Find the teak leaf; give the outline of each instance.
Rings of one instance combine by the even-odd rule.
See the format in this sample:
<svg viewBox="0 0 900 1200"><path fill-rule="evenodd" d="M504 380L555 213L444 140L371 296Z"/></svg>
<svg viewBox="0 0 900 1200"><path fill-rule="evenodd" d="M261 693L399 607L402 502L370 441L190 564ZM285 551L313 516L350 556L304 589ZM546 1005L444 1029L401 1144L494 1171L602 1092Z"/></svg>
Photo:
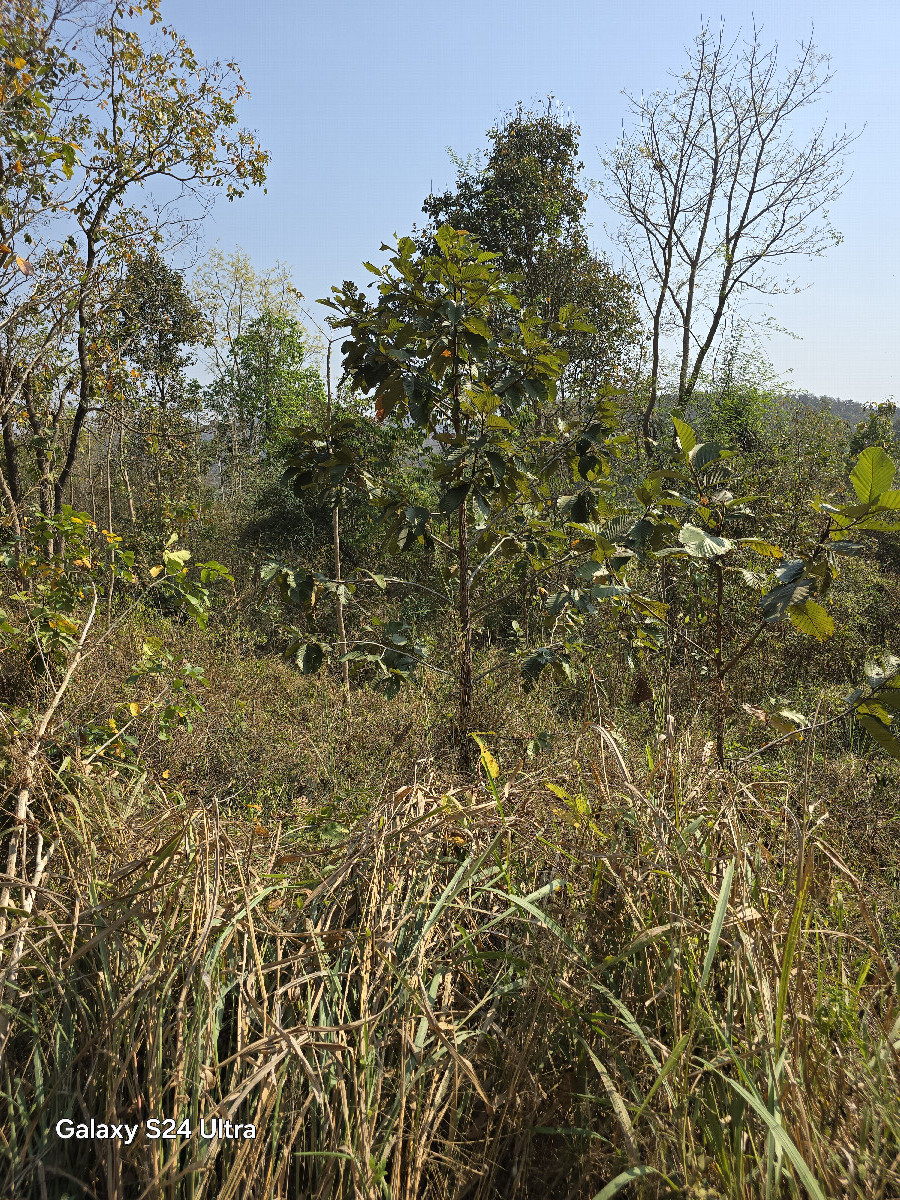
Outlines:
<svg viewBox="0 0 900 1200"><path fill-rule="evenodd" d="M869 446L862 452L850 476L855 491L861 503L867 504L875 502L882 493L890 489L895 473L894 464L881 446Z"/></svg>

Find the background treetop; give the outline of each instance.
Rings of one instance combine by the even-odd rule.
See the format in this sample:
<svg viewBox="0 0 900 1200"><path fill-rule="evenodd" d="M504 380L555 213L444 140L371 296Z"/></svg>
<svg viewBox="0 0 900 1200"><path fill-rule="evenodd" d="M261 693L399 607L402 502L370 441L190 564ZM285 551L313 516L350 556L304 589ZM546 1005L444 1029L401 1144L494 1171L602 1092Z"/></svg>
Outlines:
<svg viewBox="0 0 900 1200"><path fill-rule="evenodd" d="M571 333L565 343L571 366L568 379L578 378L587 390L620 377L621 364L639 334L631 286L590 243L586 215L587 186L582 177L583 165L579 158L580 127L568 118L550 97L543 111L527 110L521 103L487 132L489 147L483 163L477 156L464 159L454 156L457 172L456 188L427 198L422 208L431 221L424 242L442 222L471 233L484 249L497 253L502 270L518 275L517 292L525 303L534 305L544 319L553 319L569 304L581 309L594 332Z"/></svg>

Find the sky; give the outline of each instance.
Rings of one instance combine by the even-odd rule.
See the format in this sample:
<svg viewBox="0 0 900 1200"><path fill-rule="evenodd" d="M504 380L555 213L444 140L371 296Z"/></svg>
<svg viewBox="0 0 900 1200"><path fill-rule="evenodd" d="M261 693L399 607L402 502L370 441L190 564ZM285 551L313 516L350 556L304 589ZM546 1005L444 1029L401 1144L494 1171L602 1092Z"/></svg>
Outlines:
<svg viewBox="0 0 900 1200"><path fill-rule="evenodd" d="M254 0L163 0L166 19L177 27L202 59L236 59L252 94L242 108L242 124L254 129L272 156L266 194L257 191L234 203L220 202L207 224L206 240L226 251L242 246L259 269L283 261L309 301L326 295L345 279L369 281L361 261L377 259L380 245L422 223L423 197L452 185L455 172L447 147L464 156L485 146L484 131L514 105L554 95L582 127L582 156L589 179L602 174L601 155L619 136L629 108L623 90L638 94L665 88L705 18L736 35L757 25L787 64L811 32L819 49L832 57L833 82L818 111L834 128L861 131L849 157L847 187L829 215L844 240L824 258L797 262L793 271L805 290L775 300L769 314L788 332L769 336L763 346L777 373L795 388L870 404L899 395L897 266L900 255L900 144L896 52L900 39L900 6L893 0L716 1L714 8L686 0L455 0ZM608 230L615 218L594 196L588 207L593 242L616 259Z"/></svg>

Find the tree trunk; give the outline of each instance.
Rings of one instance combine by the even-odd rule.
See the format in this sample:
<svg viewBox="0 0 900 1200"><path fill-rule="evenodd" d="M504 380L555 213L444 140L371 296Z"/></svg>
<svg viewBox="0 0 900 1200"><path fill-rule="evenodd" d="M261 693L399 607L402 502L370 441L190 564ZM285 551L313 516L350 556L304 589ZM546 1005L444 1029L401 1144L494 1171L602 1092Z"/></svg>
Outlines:
<svg viewBox="0 0 900 1200"><path fill-rule="evenodd" d="M120 425L119 435L118 456L119 465L125 488L130 520L132 524L136 524L136 517L133 500L133 496L129 477L125 463L125 458L123 448L124 427Z"/></svg>
<svg viewBox="0 0 900 1200"><path fill-rule="evenodd" d="M727 702L725 679L725 665L723 657L723 623L722 616L724 592L724 578L722 564L716 559L713 567L716 577L716 618L715 628L716 644L715 648L716 694L714 698L715 710L714 714L717 758L719 766L725 767L725 721Z"/></svg>
<svg viewBox="0 0 900 1200"><path fill-rule="evenodd" d="M336 500L332 508L332 524L335 578L339 585L342 579L341 568L339 504ZM326 366L327 425L329 442L331 437L332 414L331 355L333 342L329 340L327 349ZM347 646L342 597L339 591L336 596L336 614L339 639L338 646L342 657L347 655ZM350 694L349 679L349 665L345 660L342 664L342 675L345 703L349 703Z"/></svg>
<svg viewBox="0 0 900 1200"><path fill-rule="evenodd" d="M472 700L472 634L470 608L470 586L467 535L467 506L465 498L458 510L459 613L461 643L458 672L458 712L459 738L462 755L466 757Z"/></svg>
<svg viewBox="0 0 900 1200"><path fill-rule="evenodd" d="M332 510L332 528L333 538L335 579L340 585L341 577L340 527L339 520L339 504L334 504ZM339 590L336 597L336 612L338 635L338 647L341 657L345 658L347 651L347 644L344 620L343 599ZM343 661L341 665L345 703L349 703L350 694L349 677L349 665L347 661Z"/></svg>
<svg viewBox="0 0 900 1200"><path fill-rule="evenodd" d="M469 758L469 743L468 739L472 701L472 634L470 604L470 583L468 549L467 503L465 496L459 508L457 521L459 594L458 612L460 627L460 644L458 666L458 742L461 758L464 764ZM454 340L453 352L455 381L453 387L453 425L457 441L462 436L462 418L460 402L460 385L458 369L457 348Z"/></svg>

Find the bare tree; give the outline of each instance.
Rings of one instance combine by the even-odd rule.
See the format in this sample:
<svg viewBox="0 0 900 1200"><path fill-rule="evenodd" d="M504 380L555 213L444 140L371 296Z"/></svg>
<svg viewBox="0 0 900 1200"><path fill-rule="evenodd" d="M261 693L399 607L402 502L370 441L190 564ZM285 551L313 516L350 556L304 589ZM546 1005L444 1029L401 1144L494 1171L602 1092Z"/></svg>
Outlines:
<svg viewBox="0 0 900 1200"><path fill-rule="evenodd" d="M727 313L749 292L776 294L796 287L780 270L791 256L817 256L841 239L831 226L827 209L843 186L844 155L855 133L828 134L825 122L815 125L803 145L793 137L798 117L820 99L830 79L828 57L819 53L810 40L802 44L795 62L784 71L779 68L777 46L765 49L755 26L750 39L727 42L704 25L689 52L688 63L671 90L629 99L635 122L605 162L608 176L603 195L623 219L619 235L649 314L651 330L650 394L643 418L644 442L651 444L652 419L660 391L662 355L666 338L675 340L678 404L689 401Z"/></svg>

